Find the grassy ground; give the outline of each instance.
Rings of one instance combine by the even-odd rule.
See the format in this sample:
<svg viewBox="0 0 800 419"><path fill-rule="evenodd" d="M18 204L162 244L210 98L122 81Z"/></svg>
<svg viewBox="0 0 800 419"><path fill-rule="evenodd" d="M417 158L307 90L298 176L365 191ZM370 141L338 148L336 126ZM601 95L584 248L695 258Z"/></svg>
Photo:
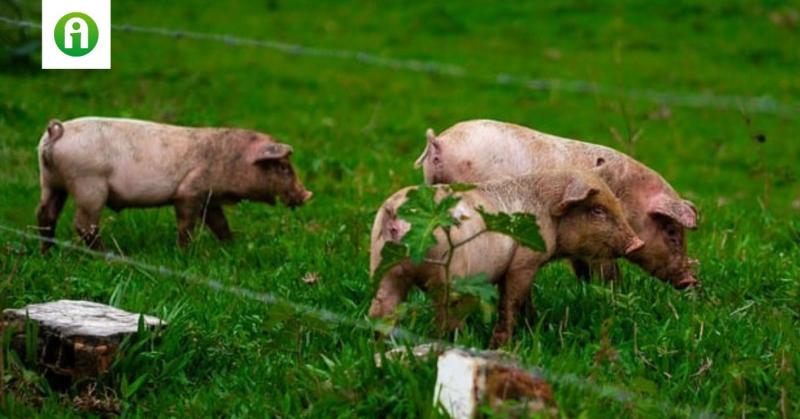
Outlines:
<svg viewBox="0 0 800 419"><path fill-rule="evenodd" d="M557 400L566 417L679 416L704 409L723 416L791 417L800 413L800 240L799 115L743 114L739 110L680 107L614 96L535 90L489 83L484 79L501 72L532 77L587 80L624 89L767 96L794 107L800 98L800 28L786 17L799 8L797 2L617 2L605 6L585 1L487 5L476 1L452 3L398 2L380 6L350 2L271 1L247 2L114 2L113 22L227 33L324 47L362 50L397 58L421 58L463 65L476 77L463 79L392 70L334 58L293 56L270 50L115 31L111 71L47 71L7 64L0 71L0 223L24 229L33 224L38 188L35 146L48 119L95 115L136 117L180 124L243 126L275 134L295 146L294 160L316 199L297 211L245 202L227 212L238 240L222 246L206 232L185 251L176 250L173 214L169 208L105 214L103 235L129 257L333 310L355 319L364 317L374 288L368 277L368 232L374 209L395 189L422 181L412 166L429 125L439 131L460 120L483 117L510 121L627 150L658 171L701 210L701 228L690 236L690 253L701 260L702 289L679 293L626 263L624 281L615 285L577 282L564 264L554 264L539 274L534 291L539 322L520 328L508 349L530 364L627 389L638 396L625 404L565 383L554 382ZM130 355L106 379L127 416L212 416L407 417L430 416L436 360L376 369L371 357L378 348L369 332L312 323L278 310L190 283L59 249L42 258L34 243L0 231L0 309L60 298L87 299L170 318L171 325L158 342ZM0 416L79 416L70 396L35 391L37 380L12 368ZM417 294L403 326L432 337L431 314ZM459 344L483 346L491 327L475 320L455 339ZM611 131L625 134L630 126L644 129L635 145L619 143ZM57 231L60 238L74 240L69 204ZM313 286L300 280L309 273L320 278Z"/></svg>

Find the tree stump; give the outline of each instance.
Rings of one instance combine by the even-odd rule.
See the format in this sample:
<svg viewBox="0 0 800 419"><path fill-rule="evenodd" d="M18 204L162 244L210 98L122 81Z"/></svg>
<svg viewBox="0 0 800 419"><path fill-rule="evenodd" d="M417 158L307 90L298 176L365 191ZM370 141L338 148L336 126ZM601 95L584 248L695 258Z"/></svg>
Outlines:
<svg viewBox="0 0 800 419"><path fill-rule="evenodd" d="M533 413L556 415L557 409L550 384L537 374L516 365L496 353L472 352L453 348L440 356L437 365L438 370L433 403L440 403L451 418L474 418L478 416L483 406L487 407L505 417L528 417Z"/></svg>
<svg viewBox="0 0 800 419"><path fill-rule="evenodd" d="M120 344L125 337L138 332L140 315L105 305L88 301L60 300L55 302L30 305L20 309L7 309L3 311L2 328L11 330L11 347L24 359L29 350L34 351L36 364L54 384L59 387L83 378L94 378L106 372L113 361ZM162 320L151 316L143 316L144 327L151 328L166 325ZM26 329L30 331L39 330L33 338L26 338ZM27 348L32 342L35 348Z"/></svg>

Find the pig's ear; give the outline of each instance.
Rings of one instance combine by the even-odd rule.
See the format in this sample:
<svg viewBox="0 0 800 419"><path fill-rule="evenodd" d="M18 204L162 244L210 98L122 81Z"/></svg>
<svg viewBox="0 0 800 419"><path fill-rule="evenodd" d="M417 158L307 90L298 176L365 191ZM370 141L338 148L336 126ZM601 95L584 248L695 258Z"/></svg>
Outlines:
<svg viewBox="0 0 800 419"><path fill-rule="evenodd" d="M252 164L256 164L268 161L287 157L292 154L293 150L291 146L280 143L270 143L268 144L262 145L253 149L253 153L249 160Z"/></svg>
<svg viewBox="0 0 800 419"><path fill-rule="evenodd" d="M604 179L608 177L612 170L612 165L607 164L608 156L600 155L596 155L592 162L592 166L591 171L596 175Z"/></svg>
<svg viewBox="0 0 800 419"><path fill-rule="evenodd" d="M417 168L421 167L425 159L432 150L435 152L439 150L440 144L436 140L436 136L434 131L431 127L426 132L426 144L425 148L422 153L414 163L414 167Z"/></svg>
<svg viewBox="0 0 800 419"><path fill-rule="evenodd" d="M570 207L587 199L599 192L599 189L591 186L581 179L575 179L567 186L561 198L551 210L551 214L555 217L559 217L565 214Z"/></svg>
<svg viewBox="0 0 800 419"><path fill-rule="evenodd" d="M664 195L660 195L653 200L650 206L649 214L654 215L655 214L668 217L679 223L684 227L690 229L697 229L697 211L694 205L689 201L671 197Z"/></svg>

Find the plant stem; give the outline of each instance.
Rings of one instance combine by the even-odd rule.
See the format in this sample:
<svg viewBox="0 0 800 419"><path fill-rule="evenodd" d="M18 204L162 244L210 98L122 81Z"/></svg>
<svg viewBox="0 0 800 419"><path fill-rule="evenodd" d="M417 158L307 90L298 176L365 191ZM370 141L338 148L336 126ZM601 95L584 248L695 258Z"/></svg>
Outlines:
<svg viewBox="0 0 800 419"><path fill-rule="evenodd" d="M444 267L445 273L445 287L443 326L445 328L449 325L450 293L450 266L456 249L468 243L489 230L484 229L465 239L459 242L454 244L451 234L451 227L443 227L447 239L448 247L449 247L445 255L445 261L441 262L430 260L429 262L445 266Z"/></svg>
<svg viewBox="0 0 800 419"><path fill-rule="evenodd" d="M448 243L451 247L446 251L444 256L445 260L444 261L440 260L439 261L425 258L425 262L439 265L444 266L447 264L447 259L450 254L456 249L466 244L484 233L488 232L490 230L484 229L464 240L460 242L453 244L449 236L448 237Z"/></svg>
<svg viewBox="0 0 800 419"><path fill-rule="evenodd" d="M453 250L466 244L489 230L485 229L484 229L469 237L454 245L453 246L451 242L452 248Z"/></svg>
<svg viewBox="0 0 800 419"><path fill-rule="evenodd" d="M447 252L446 259L444 267L445 271L445 288L444 307L443 330L445 330L449 324L449 317L450 277L450 266L452 261L455 248L452 240L450 227L444 228L447 239L449 248Z"/></svg>

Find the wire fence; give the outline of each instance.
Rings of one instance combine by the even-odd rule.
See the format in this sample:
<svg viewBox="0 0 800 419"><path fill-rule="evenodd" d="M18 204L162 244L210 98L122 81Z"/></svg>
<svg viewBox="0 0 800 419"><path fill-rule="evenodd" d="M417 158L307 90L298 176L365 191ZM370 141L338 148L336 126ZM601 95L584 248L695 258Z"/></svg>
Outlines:
<svg viewBox="0 0 800 419"><path fill-rule="evenodd" d="M116 262L159 275L178 278L188 282L206 287L216 292L222 292L270 306L280 305L288 307L298 313L335 326L345 326L374 333L380 333L388 337L396 346L411 345L432 344L444 349L460 349L473 352L473 349L463 347L447 341L425 337L403 328L379 321L365 319L354 319L327 309L315 307L290 300L271 293L251 290L243 287L225 284L219 280L197 276L174 270L164 266L150 264L110 252L100 252L68 241L44 237L0 223L0 231L4 231L28 240L44 240L57 246L111 262ZM704 419L718 417L712 411L674 404L664 400L657 400L639 395L614 385L595 383L588 379L572 373L560 373L542 367L519 363L526 370L551 382L594 393L603 398L626 404L647 404L663 411Z"/></svg>
<svg viewBox="0 0 800 419"><path fill-rule="evenodd" d="M553 78L533 78L502 72L491 75L483 75L473 72L462 66L438 61L393 58L359 50L324 48L284 42L274 40L246 38L228 34L211 33L156 27L150 27L127 24L113 24L112 29L127 33L142 33L177 39L186 39L219 42L227 45L263 48L300 56L333 58L360 62L365 64L393 69L432 74L461 79L472 79L497 85L525 88L540 91L562 91L572 93L620 97L637 101L645 101L658 104L694 108L725 109L757 113L774 114L787 117L796 117L800 111L800 103L783 103L768 95L759 96L723 95L708 93L684 93L651 89L625 89L617 87L601 85L590 81L580 80L568 80ZM0 16L0 21L12 26L36 29L41 29L40 23Z"/></svg>

